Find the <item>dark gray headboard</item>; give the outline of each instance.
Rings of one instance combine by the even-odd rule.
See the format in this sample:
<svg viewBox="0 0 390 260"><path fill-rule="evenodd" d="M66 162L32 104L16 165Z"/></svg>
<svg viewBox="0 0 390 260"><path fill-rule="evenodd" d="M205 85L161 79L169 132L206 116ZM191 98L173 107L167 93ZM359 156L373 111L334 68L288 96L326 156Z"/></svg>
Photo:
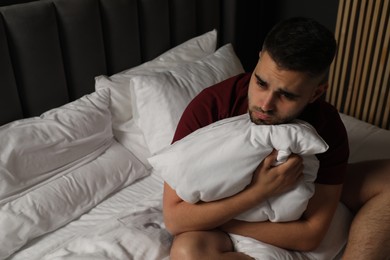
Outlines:
<svg viewBox="0 0 390 260"><path fill-rule="evenodd" d="M172 47L186 40L215 28L218 30L219 45L232 42L245 68L250 70L256 59L264 29L259 20L262 1L218 0L42 0L0 7L0 125L21 118L39 115L43 112L78 98L83 95L94 91L94 77L102 74L109 75L134 66L151 59ZM246 37L246 30L251 38Z"/></svg>

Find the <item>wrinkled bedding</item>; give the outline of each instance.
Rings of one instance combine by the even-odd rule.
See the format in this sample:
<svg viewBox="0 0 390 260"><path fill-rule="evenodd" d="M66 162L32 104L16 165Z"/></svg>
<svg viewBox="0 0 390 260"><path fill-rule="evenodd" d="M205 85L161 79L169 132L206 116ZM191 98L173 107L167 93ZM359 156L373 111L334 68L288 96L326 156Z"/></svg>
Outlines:
<svg viewBox="0 0 390 260"><path fill-rule="evenodd" d="M156 259L162 259L168 255L171 237L164 228L161 211L162 180L156 175L150 175L119 191L79 218L59 229L42 237L35 239L18 252L8 259L14 260L25 259L33 260L52 259Z"/></svg>

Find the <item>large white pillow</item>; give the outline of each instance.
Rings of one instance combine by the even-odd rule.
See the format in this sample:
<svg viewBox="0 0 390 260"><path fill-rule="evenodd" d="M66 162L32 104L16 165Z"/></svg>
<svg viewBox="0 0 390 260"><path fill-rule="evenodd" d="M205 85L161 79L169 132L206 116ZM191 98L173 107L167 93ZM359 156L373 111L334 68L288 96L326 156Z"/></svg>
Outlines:
<svg viewBox="0 0 390 260"><path fill-rule="evenodd" d="M150 152L147 147L142 133L136 124L131 120L133 116L131 101L131 95L129 85L130 79L136 75L142 75L169 70L181 64L198 60L215 52L217 41L217 31L213 30L191 39L171 49L154 59L140 65L113 75L109 77L102 75L95 78L95 89L107 88L111 88L111 101L110 110L112 114L113 130L114 135L117 140L134 154L149 168L149 165L146 158L150 156Z"/></svg>
<svg viewBox="0 0 390 260"><path fill-rule="evenodd" d="M111 131L111 115L108 107L110 102L109 89L103 89L56 109L47 112L38 117L13 122L0 128L0 164L0 190L1 194L0 205L0 259L5 258L20 248L29 241L39 236L56 229L71 221L87 211L112 193L130 184L141 177L146 176L148 172L142 163L126 149L114 140Z"/></svg>
<svg viewBox="0 0 390 260"><path fill-rule="evenodd" d="M102 75L95 78L95 88L99 89L108 87L111 88L111 104L110 109L113 116L113 124L114 128L128 121L132 118L132 107L130 101L129 81L133 76L141 74L142 75L150 73L164 71L175 67L179 64L196 61L215 52L217 40L217 32L215 29L204 34L189 40L171 49L154 59L137 66L115 74L109 77Z"/></svg>
<svg viewBox="0 0 390 260"><path fill-rule="evenodd" d="M142 131L149 149L153 155L170 144L172 140L177 124L184 110L190 101L203 89L240 73L244 72L243 68L238 58L235 53L231 44L227 44L219 49L214 53L202 59L192 63L185 64L163 72L140 76L133 77L130 82L130 86L132 91L132 102L135 122Z"/></svg>
<svg viewBox="0 0 390 260"><path fill-rule="evenodd" d="M193 204L199 201L212 201L231 196L242 190L251 182L253 173L261 161L274 149L278 150L277 164L284 162L291 153L300 154L304 161L304 178L294 189L279 196L273 197L251 210L236 218L248 221L262 221L269 220L274 222L289 221L298 219L306 208L308 201L314 192L314 181L317 175L319 162L315 155L326 151L328 146L310 124L298 120L293 123L278 125L257 125L251 122L248 113L244 115L223 119L196 131L176 142L161 152L148 159L152 166L183 200Z"/></svg>

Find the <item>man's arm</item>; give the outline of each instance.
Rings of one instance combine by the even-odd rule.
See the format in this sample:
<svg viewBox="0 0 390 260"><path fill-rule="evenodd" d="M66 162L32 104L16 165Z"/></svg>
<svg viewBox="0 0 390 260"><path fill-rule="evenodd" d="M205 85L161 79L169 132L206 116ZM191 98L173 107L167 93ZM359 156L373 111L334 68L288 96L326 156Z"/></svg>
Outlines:
<svg viewBox="0 0 390 260"><path fill-rule="evenodd" d="M175 235L184 232L198 230L208 230L216 228L227 222L236 216L252 208L268 198L286 191L294 186L302 175L303 166L301 157L293 155L283 164L276 167L272 166L277 154L278 153L274 152L263 160L263 161L256 170L251 183L247 188L235 195L227 198L212 202L192 204L183 201L169 185L165 184L164 188L163 209L165 225L170 232Z"/></svg>
<svg viewBox="0 0 390 260"><path fill-rule="evenodd" d="M342 185L332 185L316 184L315 193L308 203L308 206L301 219L297 221L280 223L264 222L249 222L234 220L229 221L220 227L224 231L249 237L283 248L300 251L308 251L313 250L320 244L326 233L330 224L335 211L339 202Z"/></svg>

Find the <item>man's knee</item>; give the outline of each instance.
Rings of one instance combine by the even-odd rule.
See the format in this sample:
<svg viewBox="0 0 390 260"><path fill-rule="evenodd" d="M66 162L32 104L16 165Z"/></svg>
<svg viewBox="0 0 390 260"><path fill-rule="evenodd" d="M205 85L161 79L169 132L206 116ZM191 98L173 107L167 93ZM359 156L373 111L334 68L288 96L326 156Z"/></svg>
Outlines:
<svg viewBox="0 0 390 260"><path fill-rule="evenodd" d="M170 258L171 260L180 259L187 259L185 260L197 259L198 256L197 255L194 249L194 248L189 247L184 245L180 245L182 244L180 243L176 244L173 244L170 253Z"/></svg>
<svg viewBox="0 0 390 260"><path fill-rule="evenodd" d="M175 259L195 259L196 256L197 258L198 249L201 248L201 243L194 232L187 232L189 233L184 233L176 236L173 242L171 249L170 255L170 259L174 260Z"/></svg>
<svg viewBox="0 0 390 260"><path fill-rule="evenodd" d="M233 250L229 237L225 234L221 232L217 231L195 231L193 232L189 232L183 233L175 237L171 249L170 256L171 260L178 259L182 260L185 259L205 259L205 257L216 256L230 250Z"/></svg>

